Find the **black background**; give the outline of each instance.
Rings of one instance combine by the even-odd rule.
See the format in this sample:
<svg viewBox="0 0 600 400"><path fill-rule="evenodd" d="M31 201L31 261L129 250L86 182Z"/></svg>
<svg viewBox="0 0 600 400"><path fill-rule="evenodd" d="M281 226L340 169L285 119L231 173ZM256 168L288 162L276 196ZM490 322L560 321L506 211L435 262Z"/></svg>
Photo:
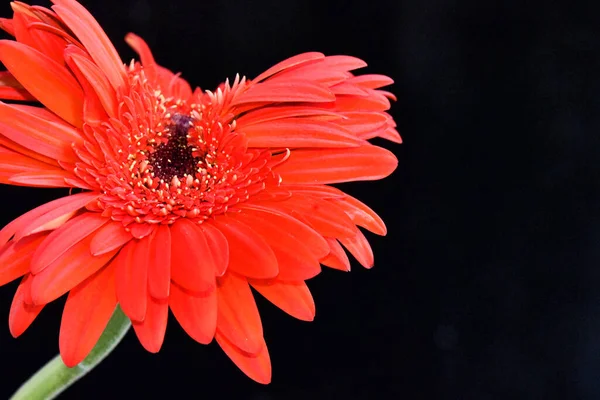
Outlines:
<svg viewBox="0 0 600 400"><path fill-rule="evenodd" d="M390 233L384 238L368 235L376 255L376 267L368 272L354 262L351 274L328 270L309 282L318 307L314 323L299 322L258 299L274 369L272 385L262 386L244 377L215 344L199 346L171 319L162 351L156 355L145 352L131 331L110 357L61 398L175 398L296 399L595 399L600 398L600 212L600 138L600 35L596 6L566 2L422 0L317 1L295 0L214 1L90 0L83 2L102 24L126 62L134 56L121 39L130 30L146 38L159 62L208 90L239 72L251 78L284 58L306 51L355 55L370 63L365 72L387 74L397 81L392 88L399 98L391 110L406 143L399 145L382 143L400 159L397 171L384 181L344 184L342 188L366 202L385 219ZM48 306L23 336L13 340L6 326L0 329L0 398L7 398L26 378L57 353L62 299ZM65 192L2 186L2 223ZM16 282L0 289L0 321L6 321ZM0 9L5 17L11 15L7 1Z"/></svg>

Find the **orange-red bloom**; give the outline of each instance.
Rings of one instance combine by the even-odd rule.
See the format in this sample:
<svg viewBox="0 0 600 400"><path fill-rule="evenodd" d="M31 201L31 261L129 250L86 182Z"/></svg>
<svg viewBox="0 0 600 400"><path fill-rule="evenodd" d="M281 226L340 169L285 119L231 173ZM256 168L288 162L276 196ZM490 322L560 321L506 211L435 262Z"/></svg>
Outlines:
<svg viewBox="0 0 600 400"><path fill-rule="evenodd" d="M148 351L157 352L162 345L169 308L190 337L205 345L215 338L226 354L250 377L265 384L270 381L271 365L251 287L290 315L303 320L314 319L314 302L304 281L320 273L320 264L349 271L349 262L342 245L367 269L373 265L373 252L357 225L382 236L387 232L383 221L362 202L327 184L384 178L397 167L395 155L366 141L375 137L401 142L392 119L386 112L394 95L377 89L393 82L383 75L353 75L350 71L366 66L364 62L352 57L306 53L287 59L252 80L237 77L213 91L192 90L186 81L156 63L146 43L132 33L125 38L142 59L125 66L110 41L94 18L75 0L55 0L52 9L13 2L13 19L0 19L0 27L16 39L0 41L0 60L8 69L0 77L0 139L0 182L13 185L73 188L70 195L40 206L13 221L0 231L0 285L22 277L10 311L10 331L16 338L28 327L45 305L68 292L60 329L60 354L69 367L81 362L96 343L118 303L131 320L138 339ZM37 101L39 106L22 105L17 101Z"/></svg>

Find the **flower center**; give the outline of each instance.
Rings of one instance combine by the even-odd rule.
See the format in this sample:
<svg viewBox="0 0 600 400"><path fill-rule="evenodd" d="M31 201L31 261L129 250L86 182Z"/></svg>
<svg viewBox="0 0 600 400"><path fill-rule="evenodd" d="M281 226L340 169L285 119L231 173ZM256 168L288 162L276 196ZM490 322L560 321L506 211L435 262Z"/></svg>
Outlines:
<svg viewBox="0 0 600 400"><path fill-rule="evenodd" d="M153 153L149 155L148 159L155 177L170 182L173 177L180 178L189 175L194 176L199 161L199 157L194 157L192 147L188 145L188 141L189 137L188 132L193 123L193 118L189 116L181 114L174 114L171 119L172 124L168 128L168 133L169 137L168 142L160 145Z"/></svg>
<svg viewBox="0 0 600 400"><path fill-rule="evenodd" d="M74 169L78 179L101 194L95 207L114 221L121 221L127 230L131 224L171 224L181 217L200 223L214 215L221 214L265 190L266 186L278 186L282 179L271 169L286 159L290 152L273 152L270 148L250 148L244 132L238 132L235 117L228 109L228 103L243 84L235 80L233 87L227 84L215 93L198 91L191 97L184 100L165 96L144 77L142 68L135 64L129 75L129 92L124 94L118 109L118 115L101 124L87 124L87 131L98 146L78 146L76 152L80 159Z"/></svg>

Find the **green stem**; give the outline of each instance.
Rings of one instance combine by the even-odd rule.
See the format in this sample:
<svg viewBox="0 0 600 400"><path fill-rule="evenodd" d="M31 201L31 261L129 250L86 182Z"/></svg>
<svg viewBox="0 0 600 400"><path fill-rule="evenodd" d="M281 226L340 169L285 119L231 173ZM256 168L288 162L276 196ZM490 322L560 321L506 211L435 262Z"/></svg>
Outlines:
<svg viewBox="0 0 600 400"><path fill-rule="evenodd" d="M105 330L95 346L87 357L79 364L72 368L66 367L59 355L51 360L19 388L17 392L12 396L10 400L48 400L53 399L82 377L100 363L117 345L122 339L131 325L130 320L124 315L119 306L117 306Z"/></svg>

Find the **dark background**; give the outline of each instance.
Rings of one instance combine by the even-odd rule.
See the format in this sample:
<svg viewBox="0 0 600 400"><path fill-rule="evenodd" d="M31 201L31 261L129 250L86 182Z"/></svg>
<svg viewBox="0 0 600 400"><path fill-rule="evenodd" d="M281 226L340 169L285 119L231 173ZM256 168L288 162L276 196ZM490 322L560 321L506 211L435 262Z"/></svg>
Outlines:
<svg viewBox="0 0 600 400"><path fill-rule="evenodd" d="M405 141L404 145L382 144L397 154L400 167L386 181L345 184L343 188L372 206L386 221L390 234L385 238L369 235L376 257L376 267L368 272L354 262L351 274L328 270L309 282L317 305L317 318L312 324L297 321L258 299L274 369L272 385L262 386L243 376L214 343L206 347L192 341L172 319L160 354L147 354L131 332L109 358L61 398L174 398L297 399L600 399L600 185L600 94L600 32L596 7L567 2L422 0L315 1L297 0L212 1L90 0L82 2L99 20L126 62L134 56L121 39L130 30L145 37L159 62L207 90L239 72L251 78L284 58L306 51L356 55L370 63L365 72L389 74L396 82L392 89L399 97L391 112ZM51 304L21 338L12 340L5 322L0 330L1 398L5 398L58 351L58 331L63 300ZM3 186L2 223L64 192ZM6 321L16 282L0 289L0 321ZM10 16L8 2L3 2L2 15Z"/></svg>

